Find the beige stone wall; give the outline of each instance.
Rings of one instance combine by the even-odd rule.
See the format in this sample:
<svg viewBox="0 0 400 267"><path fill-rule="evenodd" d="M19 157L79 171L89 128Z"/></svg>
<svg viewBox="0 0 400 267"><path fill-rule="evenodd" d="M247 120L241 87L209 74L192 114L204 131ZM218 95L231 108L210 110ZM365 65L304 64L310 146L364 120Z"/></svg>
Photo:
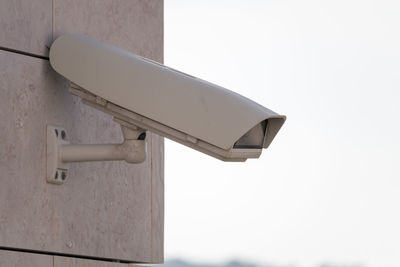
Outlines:
<svg viewBox="0 0 400 267"><path fill-rule="evenodd" d="M112 121L111 117L81 103L80 99L67 93L68 81L53 71L46 59L33 56L47 57L50 45L56 37L66 33L81 33L160 62L163 60L163 0L0 0L0 47L12 49L31 54L26 55L0 50L0 249L0 263L9 260L37 259L35 254L24 255L6 250L10 248L56 255L70 255L131 262L158 263L163 262L163 219L164 215L163 160L163 139L151 133L147 138L149 154L145 163L135 165L119 162L76 163L71 166L67 182L62 185L48 184L45 178L46 163L45 159L46 125L50 124L66 128L72 143L114 143L122 141L119 125ZM61 262L55 266L67 266L70 258L50 261ZM85 263L77 266L93 266Z"/></svg>
<svg viewBox="0 0 400 267"><path fill-rule="evenodd" d="M136 266L139 267L139 265L132 264L111 262L95 260L69 257L58 256L54 256L42 254L38 254L22 252L10 251L4 250L0 250L0 267L21 267L25 266L36 267L72 267L70 266L79 267L132 267Z"/></svg>

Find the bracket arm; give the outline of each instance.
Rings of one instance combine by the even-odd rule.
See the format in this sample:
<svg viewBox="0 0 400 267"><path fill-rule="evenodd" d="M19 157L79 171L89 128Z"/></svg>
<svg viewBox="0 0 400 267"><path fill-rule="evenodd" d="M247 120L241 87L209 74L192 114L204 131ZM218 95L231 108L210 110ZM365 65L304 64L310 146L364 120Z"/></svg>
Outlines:
<svg viewBox="0 0 400 267"><path fill-rule="evenodd" d="M60 161L64 163L73 162L101 161L109 161L124 160L129 163L140 163L144 161L146 156L145 140L126 140L121 144L83 144L77 145L71 144L61 145L59 153Z"/></svg>
<svg viewBox="0 0 400 267"><path fill-rule="evenodd" d="M147 152L146 140L146 131L133 125L130 125L123 121L114 119L120 123L124 141L120 144L70 144L65 129L58 127L47 125L47 149L46 176L47 182L57 184L63 184L68 177L69 163L76 162L103 161L114 161L123 160L129 163L141 163L145 161Z"/></svg>

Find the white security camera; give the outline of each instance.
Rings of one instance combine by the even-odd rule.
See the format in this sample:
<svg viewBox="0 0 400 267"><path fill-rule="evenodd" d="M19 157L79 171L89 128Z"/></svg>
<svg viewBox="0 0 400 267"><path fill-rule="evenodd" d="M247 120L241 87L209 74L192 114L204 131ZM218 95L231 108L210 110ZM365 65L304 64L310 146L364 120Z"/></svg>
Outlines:
<svg viewBox="0 0 400 267"><path fill-rule="evenodd" d="M59 141L53 141L49 153L59 153L58 165L73 161L124 159L129 162L139 162L144 160L143 153L137 159L128 152L132 151L138 152L137 147L145 147L144 133L148 130L224 161L244 161L248 158L258 158L263 148L268 147L283 124L286 118L234 92L121 49L98 41L83 35L72 34L59 37L52 45L50 51L50 63L54 70L71 81L70 92L82 98L83 102L113 116L115 120L121 124L126 142L132 141L135 146L121 145L100 145L89 147L85 145L81 150L82 145L69 145L57 136L51 138ZM50 133L54 132L55 128L50 128Z"/></svg>

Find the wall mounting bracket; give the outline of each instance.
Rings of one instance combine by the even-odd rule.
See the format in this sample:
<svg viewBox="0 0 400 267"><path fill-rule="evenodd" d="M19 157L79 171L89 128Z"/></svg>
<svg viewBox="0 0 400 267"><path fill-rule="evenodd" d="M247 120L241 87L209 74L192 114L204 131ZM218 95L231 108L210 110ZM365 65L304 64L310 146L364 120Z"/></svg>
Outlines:
<svg viewBox="0 0 400 267"><path fill-rule="evenodd" d="M55 184L62 184L67 180L70 163L75 162L102 161L109 161L124 160L129 163L140 163L145 161L147 151L145 138L146 134L145 130L136 127L119 119L114 118L114 121L120 123L122 132L125 140L120 144L70 144L67 132L64 128L48 125L47 128L46 169L46 178L47 182Z"/></svg>

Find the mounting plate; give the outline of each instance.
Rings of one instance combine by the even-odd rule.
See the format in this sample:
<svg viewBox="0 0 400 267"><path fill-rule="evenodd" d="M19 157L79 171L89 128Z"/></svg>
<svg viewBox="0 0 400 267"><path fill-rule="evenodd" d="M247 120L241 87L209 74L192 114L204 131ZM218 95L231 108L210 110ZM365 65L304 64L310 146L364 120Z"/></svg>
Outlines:
<svg viewBox="0 0 400 267"><path fill-rule="evenodd" d="M61 145L69 144L68 137L66 130L60 127L52 126L47 124L47 144L46 151L47 149L46 156L46 176L47 182L55 184L62 184L67 180L68 174L69 164L61 162L59 152Z"/></svg>

